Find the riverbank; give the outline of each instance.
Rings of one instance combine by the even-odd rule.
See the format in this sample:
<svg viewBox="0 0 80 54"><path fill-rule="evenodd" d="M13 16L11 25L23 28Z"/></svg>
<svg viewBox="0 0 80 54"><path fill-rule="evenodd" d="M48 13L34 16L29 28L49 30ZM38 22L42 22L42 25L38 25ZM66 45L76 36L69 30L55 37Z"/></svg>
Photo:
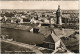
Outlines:
<svg viewBox="0 0 80 54"><path fill-rule="evenodd" d="M34 52L30 49L26 48L15 45L5 42L1 42L1 52L11 52L9 51L14 52L21 52L19 51L23 52L21 51L30 52Z"/></svg>
<svg viewBox="0 0 80 54"><path fill-rule="evenodd" d="M33 52L37 54L38 53L42 54L42 52L46 52L50 53L54 51L53 50L41 47L40 47L33 45L26 44L19 42L6 40L1 40L2 46L1 50L2 48L2 52L7 51L15 51L13 52L18 51L22 51L29 52ZM6 45L5 46L5 44L6 44ZM10 48L10 46L11 46L11 47ZM6 48L6 49L5 50L5 48Z"/></svg>
<svg viewBox="0 0 80 54"><path fill-rule="evenodd" d="M27 26L19 24L18 26L18 24L14 24L6 23L7 24L1 23L1 27L6 28L10 28L15 29L24 30L28 31L29 29L30 27L31 29L31 26Z"/></svg>

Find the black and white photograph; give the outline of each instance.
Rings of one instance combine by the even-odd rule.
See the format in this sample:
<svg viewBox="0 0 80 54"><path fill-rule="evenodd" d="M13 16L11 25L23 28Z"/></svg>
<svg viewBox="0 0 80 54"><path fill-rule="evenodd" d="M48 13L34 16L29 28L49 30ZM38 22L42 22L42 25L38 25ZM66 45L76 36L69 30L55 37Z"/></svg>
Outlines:
<svg viewBox="0 0 80 54"><path fill-rule="evenodd" d="M51 0L53 1L44 0L46 1L38 0L40 1L35 0L35 1L28 0L22 1L24 0L20 1L22 0L9 1L8 0L6 1L0 1L0 44L1 42L0 47L1 49L0 50L1 54L53 54L57 53L60 54L64 53L69 54L74 54L78 53L79 54L79 2L78 0L74 1L65 1L59 0L61 1L57 1Z"/></svg>

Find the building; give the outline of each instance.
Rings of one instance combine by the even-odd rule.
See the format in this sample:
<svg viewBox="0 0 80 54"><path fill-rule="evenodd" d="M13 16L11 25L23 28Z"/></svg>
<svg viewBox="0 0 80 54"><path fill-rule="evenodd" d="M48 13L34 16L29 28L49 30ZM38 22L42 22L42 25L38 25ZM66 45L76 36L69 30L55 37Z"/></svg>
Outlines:
<svg viewBox="0 0 80 54"><path fill-rule="evenodd" d="M45 39L43 43L43 47L51 49L55 49L54 50L60 47L61 46L60 39L56 36L54 32L52 31L50 35L47 37Z"/></svg>
<svg viewBox="0 0 80 54"><path fill-rule="evenodd" d="M72 13L70 14L63 14L62 16L62 20L63 26L62 27L66 28L75 29L79 29L79 15L75 13L76 14Z"/></svg>
<svg viewBox="0 0 80 54"><path fill-rule="evenodd" d="M7 19L7 17L5 16L3 17L2 17L1 21L2 23L6 23Z"/></svg>
<svg viewBox="0 0 80 54"><path fill-rule="evenodd" d="M59 4L58 6L58 10L56 11L56 15L57 19L56 24L62 25L62 14Z"/></svg>
<svg viewBox="0 0 80 54"><path fill-rule="evenodd" d="M50 18L50 24L55 24L55 20L52 18Z"/></svg>

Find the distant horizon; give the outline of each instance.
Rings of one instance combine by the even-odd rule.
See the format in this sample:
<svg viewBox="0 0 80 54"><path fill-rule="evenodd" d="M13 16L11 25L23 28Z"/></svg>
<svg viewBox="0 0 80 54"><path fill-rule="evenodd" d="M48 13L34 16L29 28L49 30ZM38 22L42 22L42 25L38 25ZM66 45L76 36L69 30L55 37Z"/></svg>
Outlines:
<svg viewBox="0 0 80 54"><path fill-rule="evenodd" d="M3 10L58 10L56 9L0 9ZM63 10L80 10L78 9L60 9Z"/></svg>

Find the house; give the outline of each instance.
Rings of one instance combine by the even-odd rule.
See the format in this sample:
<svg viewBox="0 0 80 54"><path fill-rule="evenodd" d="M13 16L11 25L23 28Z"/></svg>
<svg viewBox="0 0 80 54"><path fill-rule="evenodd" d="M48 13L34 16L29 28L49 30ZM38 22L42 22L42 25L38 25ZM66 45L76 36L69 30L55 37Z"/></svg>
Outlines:
<svg viewBox="0 0 80 54"><path fill-rule="evenodd" d="M31 24L41 23L41 22L37 20L33 17L30 21Z"/></svg>
<svg viewBox="0 0 80 54"><path fill-rule="evenodd" d="M2 20L2 17L0 15L0 20Z"/></svg>
<svg viewBox="0 0 80 54"><path fill-rule="evenodd" d="M4 17L3 16L1 20L4 24L8 18L5 16Z"/></svg>
<svg viewBox="0 0 80 54"><path fill-rule="evenodd" d="M30 20L31 24L36 23L35 19L33 18Z"/></svg>
<svg viewBox="0 0 80 54"><path fill-rule="evenodd" d="M48 23L49 25L49 20L45 18L43 19L44 23Z"/></svg>
<svg viewBox="0 0 80 54"><path fill-rule="evenodd" d="M50 24L55 24L55 20L52 18L50 18Z"/></svg>
<svg viewBox="0 0 80 54"><path fill-rule="evenodd" d="M23 23L23 19L21 17L20 19L20 23Z"/></svg>
<svg viewBox="0 0 80 54"><path fill-rule="evenodd" d="M54 50L58 48L59 46L60 48L61 42L60 44L60 39L56 36L54 32L52 31L50 35L47 37L45 39L43 43L43 47L51 49L55 49Z"/></svg>
<svg viewBox="0 0 80 54"><path fill-rule="evenodd" d="M24 23L26 19L27 22L27 19L26 18L16 17L18 18L14 17L11 19L11 23L16 23L17 20L19 23Z"/></svg>

